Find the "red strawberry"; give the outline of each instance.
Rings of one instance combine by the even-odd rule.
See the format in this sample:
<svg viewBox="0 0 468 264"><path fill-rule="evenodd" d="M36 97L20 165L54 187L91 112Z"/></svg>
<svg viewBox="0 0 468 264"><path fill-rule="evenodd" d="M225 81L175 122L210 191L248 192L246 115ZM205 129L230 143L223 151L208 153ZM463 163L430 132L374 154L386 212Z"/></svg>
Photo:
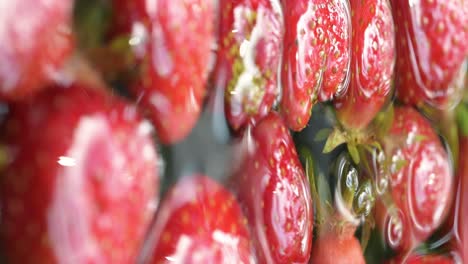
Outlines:
<svg viewBox="0 0 468 264"><path fill-rule="evenodd" d="M257 121L269 112L278 93L277 73L279 68L283 35L283 24L279 2L275 5L274 1L266 0L221 0L220 5L220 17L218 55L214 81L217 87L225 90L225 97L226 103L225 108L227 119L232 127L236 130L245 126L250 120Z"/></svg>
<svg viewBox="0 0 468 264"><path fill-rule="evenodd" d="M366 264L364 257L361 246L358 240L352 235L340 235L333 232L328 232L319 236L313 246L311 256L311 263L332 264Z"/></svg>
<svg viewBox="0 0 468 264"><path fill-rule="evenodd" d="M391 195L396 207L385 209L379 206L377 215L381 217L380 224L384 226L388 241L393 248L400 250L410 249L426 239L441 224L445 217L452 201L453 177L449 158L447 153L434 130L426 119L414 109L408 106L395 108L395 119L387 137L384 141L384 148L388 157L391 161L389 183L390 181ZM382 214L388 213L385 220ZM382 221L387 221L383 225Z"/></svg>
<svg viewBox="0 0 468 264"><path fill-rule="evenodd" d="M233 194L211 179L202 175L195 175L184 178L173 187L164 200L157 215L156 221L151 232L151 238L155 240L150 263L165 263L169 261L179 263L254 263L254 256L250 241L246 220Z"/></svg>
<svg viewBox="0 0 468 264"><path fill-rule="evenodd" d="M16 0L14 1L0 1L0 51L0 100L18 100L32 94L42 88L54 79L58 71L73 48L70 25L71 23L73 0Z"/></svg>
<svg viewBox="0 0 468 264"><path fill-rule="evenodd" d="M0 234L4 244L6 257L13 263L129 263L134 262L157 204L156 196L158 187L157 158L151 135L151 125L140 118L135 107L97 90L77 85L67 88L54 88L31 99L11 106L9 115L2 129L3 133L1 139L3 150L7 151L8 163L1 168L0 199L2 208Z"/></svg>
<svg viewBox="0 0 468 264"><path fill-rule="evenodd" d="M143 109L153 122L157 130L161 143L168 144L178 142L187 136L195 125L201 112L203 101L206 91L206 84L211 57L211 48L214 41L213 31L214 13L213 1L197 0L165 0L149 2L142 0L137 0L125 5L126 9L116 8L116 17L120 16L119 11L123 13L123 18L133 19L131 44L135 40L135 50L137 57L141 57L141 76L133 88L134 93Z"/></svg>
<svg viewBox="0 0 468 264"><path fill-rule="evenodd" d="M397 80L397 95L404 102L419 105L425 103L440 108L445 108L451 105L453 101L460 98L459 91L463 89L463 83L457 85L458 76L466 71L462 66L468 55L468 46L466 42L468 38L468 5L465 1L453 0L422 0L417 2L405 0L397 0L393 2L395 12L394 13L397 30L397 46L398 58L396 66Z"/></svg>
<svg viewBox="0 0 468 264"><path fill-rule="evenodd" d="M239 199L244 206L245 212L251 228L260 263L308 263L312 241L313 215L312 201L308 182L299 160L291 137L287 128L278 114L272 112L261 121L251 130L247 130L238 156L241 160L241 165L235 173L232 182L233 187L237 194Z"/></svg>
<svg viewBox="0 0 468 264"><path fill-rule="evenodd" d="M298 131L304 128L310 119L312 105L318 100L323 101L330 100L347 86L350 58L350 36L351 32L349 6L348 2L343 0L328 1L324 0L298 0L296 1L283 1L285 24L284 50L282 72L282 83L283 91L281 105L282 113L288 126L292 129Z"/></svg>
<svg viewBox="0 0 468 264"><path fill-rule="evenodd" d="M381 109L391 91L392 76L393 72L395 57L395 39L394 27L390 5L387 0L367 0L363 1L350 1L351 5L352 21L352 45L351 68L351 78L348 90L339 98L334 103L338 118L345 128L350 129L362 129L366 127Z"/></svg>

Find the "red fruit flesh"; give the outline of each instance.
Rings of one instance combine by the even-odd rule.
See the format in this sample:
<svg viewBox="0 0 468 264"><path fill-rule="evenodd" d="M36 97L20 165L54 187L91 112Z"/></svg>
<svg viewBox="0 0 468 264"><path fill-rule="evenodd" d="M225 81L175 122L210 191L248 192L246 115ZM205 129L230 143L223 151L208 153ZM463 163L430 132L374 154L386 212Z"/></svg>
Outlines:
<svg viewBox="0 0 468 264"><path fill-rule="evenodd" d="M283 65L281 71L283 91L281 105L281 110L286 123L291 129L298 131L304 128L309 121L312 107L317 100L326 101L331 99L347 86L350 58L350 36L351 32L349 6L348 1L338 0L333 1L315 0L299 0L295 1L283 1L285 24L285 37L284 42Z"/></svg>
<svg viewBox="0 0 468 264"><path fill-rule="evenodd" d="M270 113L251 130L247 130L243 143L239 149L240 166L232 179L232 185L245 210L246 216L249 221L258 258L259 263L308 263L312 241L313 211L311 197L308 182L300 163L291 137L288 130L278 114Z"/></svg>
<svg viewBox="0 0 468 264"><path fill-rule="evenodd" d="M340 236L332 232L329 232L319 236L312 249L311 259L310 263L333 264L366 264L363 254L359 241L353 236Z"/></svg>
<svg viewBox="0 0 468 264"><path fill-rule="evenodd" d="M215 70L215 84L225 90L225 110L227 119L234 131L244 127L251 121L257 121L268 114L278 94L277 74L279 67L283 34L283 24L279 2L275 3L269 0L221 0L220 5L220 22L217 64Z"/></svg>
<svg viewBox="0 0 468 264"><path fill-rule="evenodd" d="M418 105L425 103L440 108L447 108L460 98L459 91L463 89L463 84L456 84L460 70L467 71L461 68L468 55L468 46L466 42L468 38L468 5L465 1L453 0L423 0L415 2L406 0L397 0L392 3L394 7L394 13L397 30L397 46L398 58L396 66L397 86L397 95L402 102Z"/></svg>
<svg viewBox="0 0 468 264"><path fill-rule="evenodd" d="M386 232L391 246L399 250L410 249L426 239L443 221L452 202L453 182L453 175L448 155L430 124L424 117L411 107L396 107L395 112L395 118L388 136L384 142L384 147L389 158L393 163L390 169L390 181L391 195L396 206L397 215L387 215L393 221L387 221Z"/></svg>
<svg viewBox="0 0 468 264"><path fill-rule="evenodd" d="M43 88L52 81L67 57L72 51L71 21L73 0L14 0L16 1L1 1L0 8L0 100L17 101L34 93Z"/></svg>
<svg viewBox="0 0 468 264"><path fill-rule="evenodd" d="M134 262L157 204L157 193L159 182L157 171L157 158L151 135L151 125L140 118L135 107L95 89L75 85L67 88L53 88L27 101L11 105L9 115L2 128L1 144L10 158L1 170L0 199L2 206L0 233L8 263L128 263Z"/></svg>
<svg viewBox="0 0 468 264"><path fill-rule="evenodd" d="M380 110L386 101L391 89L392 79L395 60L395 33L390 4L387 0L368 0L364 1L351 1L352 27L351 80L347 91L334 102L338 118L345 128L358 130L366 127Z"/></svg>
<svg viewBox="0 0 468 264"><path fill-rule="evenodd" d="M137 57L141 57L141 67L140 78L133 87L133 91L140 105L156 127L160 141L165 144L169 144L179 142L187 136L195 125L202 109L203 100L206 92L206 85L211 57L211 49L214 42L213 30L214 12L213 1L195 0L166 0L150 2L138 0L134 3L123 4L117 0L115 6L116 16L120 15L119 11L124 13L121 31L132 27L132 34L138 39L144 39L143 44L134 46ZM125 21L134 19L133 24L129 26L130 22Z"/></svg>
<svg viewBox="0 0 468 264"><path fill-rule="evenodd" d="M182 263L254 263L254 257L250 241L246 220L233 194L211 179L202 175L195 175L184 178L172 188L162 203L153 229L151 233L152 238L156 239L151 263L165 263L169 262Z"/></svg>

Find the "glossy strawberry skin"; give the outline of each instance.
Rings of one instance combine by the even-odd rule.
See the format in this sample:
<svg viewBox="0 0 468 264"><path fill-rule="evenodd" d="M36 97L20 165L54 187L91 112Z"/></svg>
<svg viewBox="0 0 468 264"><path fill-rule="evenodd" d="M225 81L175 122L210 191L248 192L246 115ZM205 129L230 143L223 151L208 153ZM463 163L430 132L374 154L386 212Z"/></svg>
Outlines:
<svg viewBox="0 0 468 264"><path fill-rule="evenodd" d="M2 128L1 144L11 159L1 170L0 199L2 209L0 233L9 263L97 263L134 262L158 202L156 198L159 182L157 170L157 156L152 142L151 125L141 119L135 107L95 89L89 89L80 85L65 88L55 87L23 102L11 105L9 115Z"/></svg>
<svg viewBox="0 0 468 264"><path fill-rule="evenodd" d="M365 1L350 1L351 5L352 21L352 44L351 67L350 71L351 79L347 91L334 102L337 116L344 127L348 129L358 130L366 127L380 110L386 101L391 91L391 87L395 60L395 30L390 5L387 0L367 0Z"/></svg>
<svg viewBox="0 0 468 264"><path fill-rule="evenodd" d="M114 6L115 16L118 18L122 12L121 23L115 31L120 32L130 30L127 34L138 36L143 39L142 43L135 45L134 49L137 60L141 62L138 80L132 86L133 92L143 110L152 121L157 131L161 143L168 144L179 142L187 136L195 125L199 117L206 92L206 85L212 56L211 51L214 41L214 10L213 1L195 0L166 0L151 2L137 0L126 3L115 1Z"/></svg>
<svg viewBox="0 0 468 264"><path fill-rule="evenodd" d="M281 111L286 123L291 129L298 131L304 128L309 121L313 104L317 101L325 101L329 100L346 88L350 62L351 35L349 2L340 0L333 1L315 0L299 0L297 1L282 1L285 20L285 34L283 59L281 72L282 80L282 89Z"/></svg>
<svg viewBox="0 0 468 264"><path fill-rule="evenodd" d="M396 250L405 252L427 238L444 220L452 203L453 183L453 174L448 155L434 130L426 119L413 108L406 106L395 108L395 119L387 137L384 141L384 146L387 156L393 163L390 169L389 188L395 204L397 215L388 215L385 230L390 236L387 240L392 241L391 245ZM392 234L396 226L399 231ZM395 238L391 235L401 235ZM379 210L386 210L380 206Z"/></svg>
<svg viewBox="0 0 468 264"><path fill-rule="evenodd" d="M397 29L397 46L398 58L396 66L397 86L397 94L399 99L406 103L417 105L425 103L440 108L447 108L460 98L459 93L463 88L463 84L456 84L463 63L468 55L468 47L466 43L468 36L468 5L464 1L450 0L422 0L410 5L411 1L405 0L398 0L393 2L394 8L394 15ZM466 68L461 70L466 72Z"/></svg>
<svg viewBox="0 0 468 264"><path fill-rule="evenodd" d="M73 50L73 43L71 33L71 23L73 0L38 0L17 0L15 1L2 1L0 8L3 12L0 16L0 65L0 100L16 101L33 94L48 85L55 77L60 68Z"/></svg>
<svg viewBox="0 0 468 264"><path fill-rule="evenodd" d="M217 88L225 90L225 111L227 120L235 131L245 127L248 123L257 121L268 114L278 94L278 86L277 73L280 66L281 51L284 28L279 2L276 6L271 0L221 0L220 5L220 20L218 40L218 53L214 76L214 82Z"/></svg>
<svg viewBox="0 0 468 264"><path fill-rule="evenodd" d="M329 232L319 236L319 237L314 244L311 255L311 263L334 264L366 264L364 257L361 246L359 242L353 235L347 236L340 236L333 232Z"/></svg>
<svg viewBox="0 0 468 264"><path fill-rule="evenodd" d="M173 187L163 201L156 217L156 221L151 231L151 237L154 241L154 247L151 258L150 263L165 263L169 258L178 263L254 263L253 249L251 245L246 220L239 205L235 199L234 195L209 177L202 175L193 175L184 178Z"/></svg>
<svg viewBox="0 0 468 264"><path fill-rule="evenodd" d="M239 166L232 177L232 186L245 210L245 213L250 225L259 263L308 263L312 241L313 215L312 202L308 182L297 155L292 139L286 126L278 114L272 112L261 121L251 130L247 130L242 143L238 147Z"/></svg>

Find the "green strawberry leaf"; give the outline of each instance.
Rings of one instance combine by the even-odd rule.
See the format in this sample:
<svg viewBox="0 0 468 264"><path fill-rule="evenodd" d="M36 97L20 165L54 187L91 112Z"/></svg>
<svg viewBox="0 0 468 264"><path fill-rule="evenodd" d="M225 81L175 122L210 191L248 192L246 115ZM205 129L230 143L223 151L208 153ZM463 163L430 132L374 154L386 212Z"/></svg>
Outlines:
<svg viewBox="0 0 468 264"><path fill-rule="evenodd" d="M375 221L372 215L369 215L363 225L361 234L360 243L363 251L365 251L367 247L373 230L375 226Z"/></svg>
<svg viewBox="0 0 468 264"><path fill-rule="evenodd" d="M392 173L397 173L404 167L409 163L407 162L409 161L400 159L396 161L394 165L395 165L394 168L394 172Z"/></svg>
<svg viewBox="0 0 468 264"><path fill-rule="evenodd" d="M323 151L323 153L328 153L332 151L338 146L346 142L346 138L344 133L338 129L334 129L336 130L333 130L327 139Z"/></svg>
<svg viewBox="0 0 468 264"><path fill-rule="evenodd" d="M373 122L373 127L378 137L382 137L387 134L391 127L393 122L394 116L394 107L392 103L390 103L388 107L384 110L379 112L375 118Z"/></svg>
<svg viewBox="0 0 468 264"><path fill-rule="evenodd" d="M356 145L351 143L348 143L347 146L348 151L352 159L355 164L359 164L360 162L360 157L358 149Z"/></svg>
<svg viewBox="0 0 468 264"><path fill-rule="evenodd" d="M323 128L315 135L314 140L314 141L319 142L326 140L330 135L333 131L332 129L328 128Z"/></svg>

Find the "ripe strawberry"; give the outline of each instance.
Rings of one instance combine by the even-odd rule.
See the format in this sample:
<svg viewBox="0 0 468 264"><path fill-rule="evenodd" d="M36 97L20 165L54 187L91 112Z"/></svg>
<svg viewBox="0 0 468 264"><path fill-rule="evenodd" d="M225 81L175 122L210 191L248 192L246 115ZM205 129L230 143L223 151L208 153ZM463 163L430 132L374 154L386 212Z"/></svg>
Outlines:
<svg viewBox="0 0 468 264"><path fill-rule="evenodd" d="M73 0L14 0L16 1L1 1L0 6L1 11L0 18L0 57L0 100L19 100L39 90L49 83L55 76L67 57L71 52L73 47L70 27L71 21Z"/></svg>
<svg viewBox="0 0 468 264"><path fill-rule="evenodd" d="M358 240L352 235L345 235L343 236L332 232L321 234L314 243L312 250L310 263L333 264L366 264L364 257L361 246Z"/></svg>
<svg viewBox="0 0 468 264"><path fill-rule="evenodd" d="M268 114L278 93L277 73L279 68L284 25L282 20L280 6L269 0L221 0L220 5L220 17L218 54L214 77L215 85L225 90L225 110L227 119L234 130L244 127L250 121L257 121Z"/></svg>
<svg viewBox="0 0 468 264"><path fill-rule="evenodd" d="M395 108L395 119L388 135L384 140L384 148L389 159L392 163L390 167L389 185L395 208L384 208L380 203L377 214L380 218L379 222L384 228L391 246L395 249L404 251L412 248L425 239L441 224L445 217L452 201L453 181L452 171L448 155L435 132L428 121L413 108L407 106ZM387 212L387 217L383 216Z"/></svg>
<svg viewBox="0 0 468 264"><path fill-rule="evenodd" d="M9 115L2 128L1 144L8 157L7 164L1 168L0 199L2 208L0 234L9 263L129 263L134 262L145 233L157 205L157 192L159 180L156 167L157 159L151 136L151 125L140 118L135 107L95 89L78 85L66 88L54 88L26 101L11 105Z"/></svg>
<svg viewBox="0 0 468 264"><path fill-rule="evenodd" d="M240 158L241 165L235 173L232 179L232 186L243 206L251 228L259 263L308 263L312 241L313 213L311 196L308 182L299 160L291 137L287 128L278 114L272 112L263 119L251 130L247 130L243 143L239 148L238 158Z"/></svg>
<svg viewBox="0 0 468 264"><path fill-rule="evenodd" d="M253 249L251 245L246 220L239 205L232 194L210 178L202 175L195 175L184 178L173 187L164 200L156 217L156 221L151 232L151 239L155 239L150 263L165 263L169 261L180 263L254 263Z"/></svg>
<svg viewBox="0 0 468 264"><path fill-rule="evenodd" d="M283 62L281 74L283 90L281 104L281 110L287 125L292 129L298 131L304 128L308 122L311 114L311 108L316 101L326 101L331 99L347 86L350 61L350 38L351 32L349 6L348 2L343 0L326 1L322 0L299 0L295 1L283 1L285 24L285 32Z"/></svg>
<svg viewBox="0 0 468 264"><path fill-rule="evenodd" d="M140 77L133 86L133 91L139 103L156 127L160 141L165 144L175 143L186 137L191 131L199 117L206 90L206 84L211 56L210 50L214 41L213 31L214 11L213 1L195 0L166 0L149 2L142 0L138 0L125 5L126 9L116 8L116 17L120 16L119 11L124 13L123 16L131 16L127 19L135 19L132 29L135 42L140 42L135 45L136 56L141 60Z"/></svg>
<svg viewBox="0 0 468 264"><path fill-rule="evenodd" d="M338 119L345 128L358 130L366 127L380 110L390 94L395 57L395 33L390 4L387 0L367 0L363 1L351 1L352 28L351 78L348 90L334 102Z"/></svg>
<svg viewBox="0 0 468 264"><path fill-rule="evenodd" d="M456 80L460 74L464 74L463 64L468 55L468 47L466 43L468 36L468 5L465 1L453 0L423 0L415 2L406 0L398 0L393 2L395 12L394 13L397 30L397 46L398 58L396 66L397 86L397 95L403 102L418 105L425 103L440 108L445 108L451 105L454 100L459 100L455 97L460 98L459 91L463 90L463 83L457 85Z"/></svg>

